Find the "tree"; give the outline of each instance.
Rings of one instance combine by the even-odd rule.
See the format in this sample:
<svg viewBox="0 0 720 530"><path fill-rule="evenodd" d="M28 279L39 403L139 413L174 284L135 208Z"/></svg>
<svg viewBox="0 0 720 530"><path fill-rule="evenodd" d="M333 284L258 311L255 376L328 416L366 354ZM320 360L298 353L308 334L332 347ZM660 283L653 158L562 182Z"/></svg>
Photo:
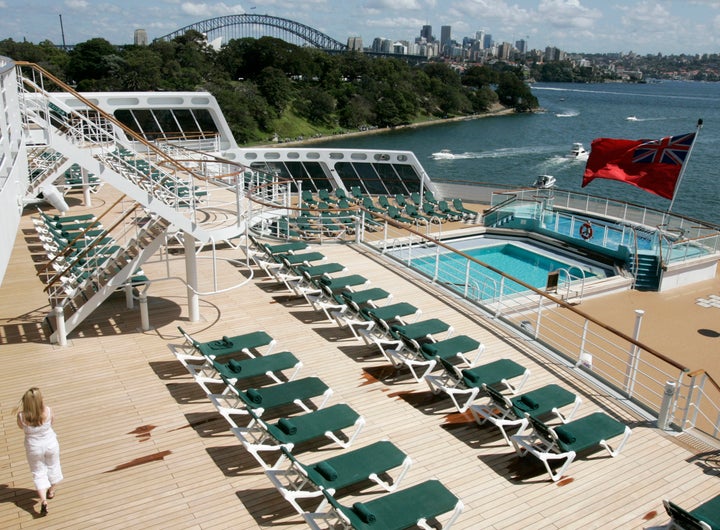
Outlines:
<svg viewBox="0 0 720 530"><path fill-rule="evenodd" d="M291 100L292 90L292 85L283 71L273 67L266 67L260 73L256 83L260 93L262 94L270 106L278 112L282 112Z"/></svg>
<svg viewBox="0 0 720 530"><path fill-rule="evenodd" d="M537 108L538 104L537 98L531 92L530 87L514 74L511 72L505 72L500 75L500 79L496 93L497 91L499 101L502 105L513 108L519 112L525 112Z"/></svg>
<svg viewBox="0 0 720 530"><path fill-rule="evenodd" d="M108 76L110 64L109 59L111 56L118 55L119 51L109 42L102 38L94 38L76 45L70 54L70 59L66 71L68 77L79 84L84 82L90 85L89 81L94 81L101 80Z"/></svg>

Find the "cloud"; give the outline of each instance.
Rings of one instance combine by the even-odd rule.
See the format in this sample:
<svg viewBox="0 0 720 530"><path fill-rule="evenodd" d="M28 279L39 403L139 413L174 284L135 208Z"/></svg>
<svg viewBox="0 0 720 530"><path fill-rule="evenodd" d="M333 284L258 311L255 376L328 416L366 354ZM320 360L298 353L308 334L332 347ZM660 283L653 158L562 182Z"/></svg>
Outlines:
<svg viewBox="0 0 720 530"><path fill-rule="evenodd" d="M389 10L419 10L423 8L417 0L370 0L363 5L363 8L375 12L379 12Z"/></svg>
<svg viewBox="0 0 720 530"><path fill-rule="evenodd" d="M666 8L660 3L644 0L631 8L625 7L618 8L625 13L622 18L622 24L627 27L632 28L641 28L644 33L660 31L668 32L673 24L674 19Z"/></svg>
<svg viewBox="0 0 720 530"><path fill-rule="evenodd" d="M542 19L554 27L565 28L574 28L588 30L592 28L598 20L602 18L602 13L598 10L585 7L581 4L580 0L541 0L538 7L538 13Z"/></svg>
<svg viewBox="0 0 720 530"><path fill-rule="evenodd" d="M66 0L65 3L66 6L71 9L86 9L90 6L86 0Z"/></svg>
<svg viewBox="0 0 720 530"><path fill-rule="evenodd" d="M236 14L244 14L245 11L241 5L229 6L222 2L216 4L185 2L181 4L181 11L186 14L192 16L209 17Z"/></svg>

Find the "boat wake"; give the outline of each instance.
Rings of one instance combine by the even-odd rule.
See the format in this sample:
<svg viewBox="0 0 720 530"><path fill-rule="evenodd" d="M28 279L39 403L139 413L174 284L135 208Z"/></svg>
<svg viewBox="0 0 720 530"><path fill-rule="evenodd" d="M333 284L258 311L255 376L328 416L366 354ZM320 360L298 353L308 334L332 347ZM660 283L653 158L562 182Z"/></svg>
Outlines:
<svg viewBox="0 0 720 530"><path fill-rule="evenodd" d="M558 149L553 147L539 146L532 147L526 146L527 147L509 148L501 148L476 154L475 158L481 159L494 158L526 157L527 155L547 153L548 152L556 151Z"/></svg>
<svg viewBox="0 0 720 530"><path fill-rule="evenodd" d="M435 153L429 156L431 159L440 161L444 160L448 160L469 159L482 158L483 153L475 152L453 153L441 152L443 153Z"/></svg>
<svg viewBox="0 0 720 530"><path fill-rule="evenodd" d="M626 117L626 121L637 122L658 121L666 120L670 118L665 117L647 118L639 118L635 115L631 115L631 116Z"/></svg>
<svg viewBox="0 0 720 530"><path fill-rule="evenodd" d="M580 116L578 115L581 114L577 111L566 111L564 112L556 113L555 116L561 118L568 118Z"/></svg>

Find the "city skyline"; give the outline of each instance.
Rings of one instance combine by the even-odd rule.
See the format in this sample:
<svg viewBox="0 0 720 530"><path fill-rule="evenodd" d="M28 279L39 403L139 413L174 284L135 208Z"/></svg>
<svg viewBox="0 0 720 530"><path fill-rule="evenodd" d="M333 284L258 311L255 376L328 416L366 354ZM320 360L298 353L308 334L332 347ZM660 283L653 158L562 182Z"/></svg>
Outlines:
<svg viewBox="0 0 720 530"><path fill-rule="evenodd" d="M345 44L350 37L361 37L365 46L377 38L414 42L425 25L431 26L434 38L441 39L441 26L450 26L452 39L458 41L482 31L492 34L495 43L527 41L529 48L542 50L549 45L570 52L599 53L679 54L720 53L720 0L635 0L611 4L603 0L471 0L461 3L440 6L437 0L369 0L357 5L349 5L339 0L308 0L300 4L281 3L276 0L259 0L246 4L202 1L164 0L147 1L133 0L66 0L51 6L47 0L0 0L0 37L37 43L47 40L62 45L60 18L61 14L66 44L73 44L101 36L114 44L131 44L135 29L146 29L149 41L196 22L215 17L234 14L265 14L289 19L310 26Z"/></svg>

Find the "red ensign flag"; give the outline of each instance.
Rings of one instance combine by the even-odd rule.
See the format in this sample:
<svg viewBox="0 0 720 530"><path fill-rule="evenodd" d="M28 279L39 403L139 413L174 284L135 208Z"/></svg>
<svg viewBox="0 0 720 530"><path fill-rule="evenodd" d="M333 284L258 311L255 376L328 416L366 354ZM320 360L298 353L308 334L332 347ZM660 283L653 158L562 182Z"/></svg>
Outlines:
<svg viewBox="0 0 720 530"><path fill-rule="evenodd" d="M583 188L596 178L602 178L622 181L668 199L672 199L681 169L693 143L696 132L683 135L663 138L659 140L633 140L606 138L598 138L592 142L590 154L583 177Z"/></svg>

